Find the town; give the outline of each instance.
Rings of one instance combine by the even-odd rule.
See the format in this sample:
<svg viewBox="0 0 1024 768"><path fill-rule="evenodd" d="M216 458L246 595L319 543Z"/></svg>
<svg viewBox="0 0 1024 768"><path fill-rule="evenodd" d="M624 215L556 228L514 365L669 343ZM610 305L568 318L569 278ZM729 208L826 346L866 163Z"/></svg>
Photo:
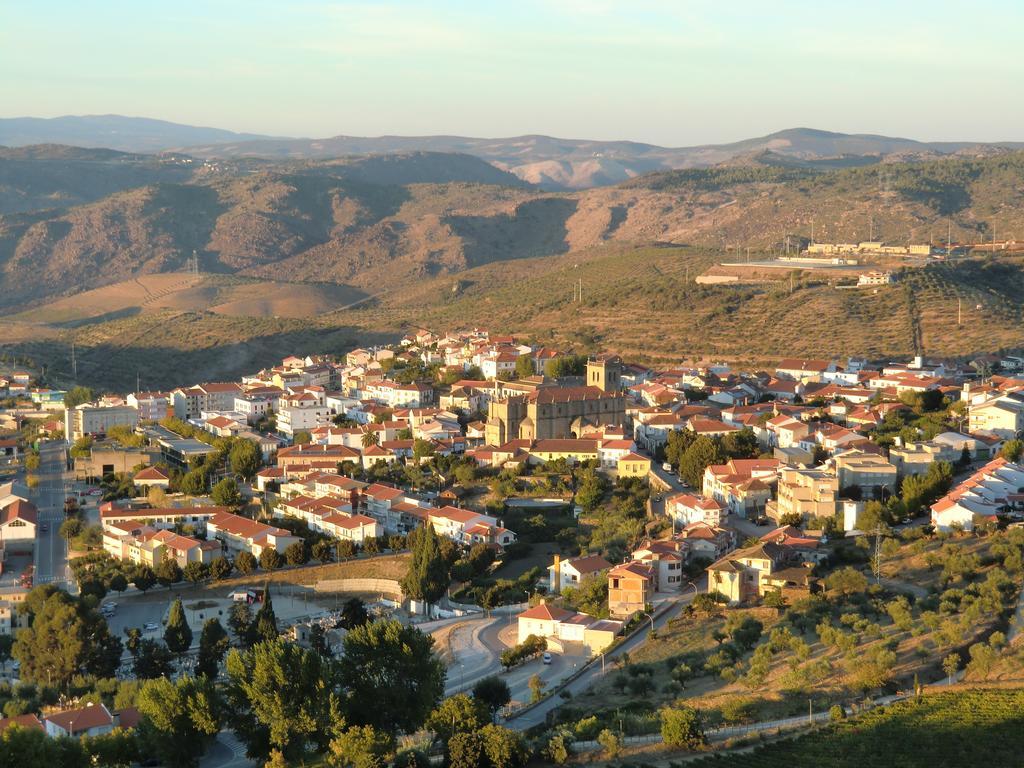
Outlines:
<svg viewBox="0 0 1024 768"><path fill-rule="evenodd" d="M117 752L127 764L159 748L168 765L251 757L272 761L328 752L343 763L419 765L436 751L452 764L469 765L483 749L494 766L628 753L642 743L689 751L736 745L744 733L806 727L936 686L989 679L1017 666L1024 528L1024 359L995 355L969 360L782 359L766 371L724 366L646 368L609 354L584 355L478 329L451 333L417 328L394 345L352 350L342 357L296 355L232 382L200 382L166 392L117 393L51 389L31 367L0 370L0 566L0 626L2 731L11 726L78 743L89 756ZM335 702L325 678L298 689L260 690L259 676L335 664L348 700ZM187 705L173 723L161 713L169 698L223 697L216 715ZM268 717L274 706L304 708L316 729ZM365 672L382 664L402 671L373 677Z"/></svg>

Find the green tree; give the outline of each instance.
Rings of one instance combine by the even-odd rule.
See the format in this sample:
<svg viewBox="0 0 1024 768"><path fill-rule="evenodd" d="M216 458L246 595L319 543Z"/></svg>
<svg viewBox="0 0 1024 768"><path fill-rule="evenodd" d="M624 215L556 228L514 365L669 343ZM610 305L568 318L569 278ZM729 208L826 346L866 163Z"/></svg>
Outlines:
<svg viewBox="0 0 1024 768"><path fill-rule="evenodd" d="M425 723L425 727L434 733L437 740L445 744L457 733L470 733L478 730L491 720L483 703L461 692L443 700L429 716Z"/></svg>
<svg viewBox="0 0 1024 768"><path fill-rule="evenodd" d="M78 405L85 403L93 402L95 398L94 392L91 388L83 386L75 386L65 394L63 401L66 409L72 409Z"/></svg>
<svg viewBox="0 0 1024 768"><path fill-rule="evenodd" d="M705 744L705 739L698 715L694 710L686 707L666 707L660 710L661 728L662 739L669 748L682 748L695 749Z"/></svg>
<svg viewBox="0 0 1024 768"><path fill-rule="evenodd" d="M308 431L300 430L295 433L293 437L293 445L302 445L309 444L312 439L311 435Z"/></svg>
<svg viewBox="0 0 1024 768"><path fill-rule="evenodd" d="M475 732L458 733L448 741L448 768L480 768L486 764L484 759L483 740L480 734Z"/></svg>
<svg viewBox="0 0 1024 768"><path fill-rule="evenodd" d="M332 561L334 557L333 547L329 541L325 539L320 539L315 542L311 549L312 557L320 562L325 564Z"/></svg>
<svg viewBox="0 0 1024 768"><path fill-rule="evenodd" d="M79 517L70 517L63 522L59 529L59 535L65 540L69 541L81 535L84 529L84 523Z"/></svg>
<svg viewBox="0 0 1024 768"><path fill-rule="evenodd" d="M166 556L156 567L154 572L157 580L164 586L169 587L181 581L183 577L183 573L175 558Z"/></svg>
<svg viewBox="0 0 1024 768"><path fill-rule="evenodd" d="M686 483L696 490L702 489L705 469L712 464L721 463L725 458L718 444L706 435L701 435L696 438L683 455L680 462L680 475Z"/></svg>
<svg viewBox="0 0 1024 768"><path fill-rule="evenodd" d="M144 753L158 757L166 765L176 768L188 768L197 765L208 741L219 732L221 725L221 705L215 689L207 680L183 676L175 682L162 678L147 681L139 692L137 705L142 719L140 733Z"/></svg>
<svg viewBox="0 0 1024 768"><path fill-rule="evenodd" d="M350 630L367 623L370 617L362 600L358 597L351 597L343 604L341 612L340 621L343 628Z"/></svg>
<svg viewBox="0 0 1024 768"><path fill-rule="evenodd" d="M338 664L339 679L349 698L349 719L356 724L372 725L390 734L399 730L409 733L415 731L434 709L443 694L445 674L443 665L433 652L433 638L412 627L407 627L394 620L378 620L353 629L344 638L344 653ZM374 706L367 707L365 702L374 702Z"/></svg>
<svg viewBox="0 0 1024 768"><path fill-rule="evenodd" d="M531 354L521 354L516 361L515 372L516 378L523 379L535 375L535 369L533 360Z"/></svg>
<svg viewBox="0 0 1024 768"><path fill-rule="evenodd" d="M248 603L244 602L234 602L229 613L228 624L238 643L243 646L247 647L252 645L253 627L253 617Z"/></svg>
<svg viewBox="0 0 1024 768"><path fill-rule="evenodd" d="M196 670L197 675L203 675L211 679L216 678L219 664L230 647L230 640L227 632L217 618L210 618L204 622L200 638Z"/></svg>
<svg viewBox="0 0 1024 768"><path fill-rule="evenodd" d="M387 759L394 750L394 741L391 735L369 726L351 726L340 731L330 744L330 752L336 765L354 768L384 768L387 764Z"/></svg>
<svg viewBox="0 0 1024 768"><path fill-rule="evenodd" d="M173 672L173 654L161 643L148 637L139 641L135 655L133 666L135 678L142 680L163 677L170 677Z"/></svg>
<svg viewBox="0 0 1024 768"><path fill-rule="evenodd" d="M436 452L434 446L428 441L420 438L414 439L413 450L413 458L416 464L421 463L423 459L433 457Z"/></svg>
<svg viewBox="0 0 1024 768"><path fill-rule="evenodd" d="M1008 461L1017 462L1021 457L1024 452L1024 441L1015 438L1007 441L1000 450L1000 456Z"/></svg>
<svg viewBox="0 0 1024 768"><path fill-rule="evenodd" d="M482 742L484 753L491 768L523 768L528 762L530 755L523 738L519 733L511 729L491 724L487 724L479 732Z"/></svg>
<svg viewBox="0 0 1024 768"><path fill-rule="evenodd" d="M233 478L227 477L215 484L211 493L211 497L215 504L237 510L244 506L245 500L238 486L237 481Z"/></svg>
<svg viewBox="0 0 1024 768"><path fill-rule="evenodd" d="M183 575L184 579L194 584L204 580L208 578L210 569L205 563L198 561L188 562L183 570Z"/></svg>
<svg viewBox="0 0 1024 768"><path fill-rule="evenodd" d="M231 650L228 655L226 697L230 719L239 738L246 743L248 755L259 758L266 757L273 748L279 750L287 760L296 761L307 753L307 747L317 751L325 751L330 741L333 726L339 719L334 677L329 663L316 654L279 639L256 644L250 651Z"/></svg>
<svg viewBox="0 0 1024 768"><path fill-rule="evenodd" d="M233 569L233 565L228 559L223 556L218 556L211 561L209 567L210 575L213 579L218 581L223 580L229 577Z"/></svg>
<svg viewBox="0 0 1024 768"><path fill-rule="evenodd" d="M511 693L507 681L493 674L477 682L473 689L473 696L485 706L489 712L492 720L498 712L511 701Z"/></svg>
<svg viewBox="0 0 1024 768"><path fill-rule="evenodd" d="M20 664L20 676L22 680L65 688L75 674L83 672L103 677L111 677L118 666L123 647L120 639L111 635L106 621L92 606L91 599L77 600L51 584L33 588L18 610L28 619L28 626L19 630L12 646L12 655Z"/></svg>
<svg viewBox="0 0 1024 768"><path fill-rule="evenodd" d="M178 484L178 489L184 494L188 496L199 496L205 494L207 490L207 476L201 468L191 469L191 470L184 474Z"/></svg>
<svg viewBox="0 0 1024 768"><path fill-rule="evenodd" d="M287 564L294 566L303 565L308 561L308 557L305 542L298 541L293 543L286 548L284 557Z"/></svg>
<svg viewBox="0 0 1024 768"><path fill-rule="evenodd" d="M848 566L833 572L827 577L825 581L827 588L831 591L837 592L842 595L851 595L855 593L866 591L868 585L867 578L864 574L852 567Z"/></svg>
<svg viewBox="0 0 1024 768"><path fill-rule="evenodd" d="M229 461L232 472L250 481L254 478L262 465L262 455L258 444L254 441L246 439L240 439L235 441L229 452Z"/></svg>
<svg viewBox="0 0 1024 768"><path fill-rule="evenodd" d="M412 540L412 557L409 568L401 583L403 591L409 598L423 601L432 605L444 595L449 583L447 564L442 556L436 533L431 525L425 525L409 536Z"/></svg>
<svg viewBox="0 0 1024 768"><path fill-rule="evenodd" d="M265 585L263 602L255 617L252 630L254 638L253 642L269 642L277 640L279 633L276 616L273 607L269 587Z"/></svg>
<svg viewBox="0 0 1024 768"><path fill-rule="evenodd" d="M609 759L614 759L621 753L622 747L622 741L619 735L606 728L599 733L597 739L598 744L602 747L605 757Z"/></svg>
<svg viewBox="0 0 1024 768"><path fill-rule="evenodd" d="M528 681L528 686L531 692L531 701L534 702L538 701L542 698L544 689L544 682L539 674L533 674Z"/></svg>
<svg viewBox="0 0 1024 768"><path fill-rule="evenodd" d="M254 572L257 567L257 562L255 557L248 551L242 551L234 558L234 567L241 575L248 575Z"/></svg>
<svg viewBox="0 0 1024 768"><path fill-rule="evenodd" d="M955 676L959 670L961 661L959 655L955 653L949 653L943 660L942 667L947 676L948 682L951 685Z"/></svg>
<svg viewBox="0 0 1024 768"><path fill-rule="evenodd" d="M132 584L140 591L144 593L154 586L157 581L156 575L152 568L148 566L141 566L136 569L132 579Z"/></svg>
<svg viewBox="0 0 1024 768"><path fill-rule="evenodd" d="M191 645L193 635L186 618L181 599L177 598L171 605L164 634L164 641L168 649L179 656L187 651Z"/></svg>
<svg viewBox="0 0 1024 768"><path fill-rule="evenodd" d="M260 567L267 571L272 571L278 569L283 564L284 560L274 547L267 547L260 552L259 561Z"/></svg>

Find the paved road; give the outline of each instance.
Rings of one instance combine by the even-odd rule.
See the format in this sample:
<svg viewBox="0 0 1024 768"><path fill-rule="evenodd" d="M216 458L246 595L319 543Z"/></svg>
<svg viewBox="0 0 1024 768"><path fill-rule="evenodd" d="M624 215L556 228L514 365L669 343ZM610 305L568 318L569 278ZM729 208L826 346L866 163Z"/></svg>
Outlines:
<svg viewBox="0 0 1024 768"><path fill-rule="evenodd" d="M646 641L650 631L649 621L641 631L605 655L604 666L600 660L594 662L586 671L565 687L575 697L581 694L602 676L610 667L612 662L624 653L632 652ZM524 730L545 722L549 713L566 702L556 695L519 716L508 720L504 725L517 730ZM685 594L674 600L670 608L654 621L655 629L661 629L672 619L679 615L692 600L696 592L689 589ZM697 585L697 592L706 590L706 582L703 578Z"/></svg>
<svg viewBox="0 0 1024 768"><path fill-rule="evenodd" d="M59 535L59 528L64 519L63 504L70 492L73 477L66 471L65 445L63 441L45 441L40 447L39 485L32 491L32 500L39 511L35 556L35 584L55 583L67 588L70 574L67 565L67 543Z"/></svg>

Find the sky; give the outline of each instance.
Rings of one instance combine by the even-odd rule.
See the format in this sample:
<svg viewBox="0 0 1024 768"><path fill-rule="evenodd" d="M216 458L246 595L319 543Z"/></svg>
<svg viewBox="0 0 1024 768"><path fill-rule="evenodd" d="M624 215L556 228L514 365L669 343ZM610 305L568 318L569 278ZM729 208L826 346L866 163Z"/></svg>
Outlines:
<svg viewBox="0 0 1024 768"><path fill-rule="evenodd" d="M494 137L538 133L571 138L626 139L675 146L733 141L796 126L934 140L1024 140L1024 58L1019 49L1024 29L1024 2L749 1L604 2L597 0L434 2L360 2L232 0L89 0L0 1L0 117L117 113L248 132L302 137L449 134Z"/></svg>

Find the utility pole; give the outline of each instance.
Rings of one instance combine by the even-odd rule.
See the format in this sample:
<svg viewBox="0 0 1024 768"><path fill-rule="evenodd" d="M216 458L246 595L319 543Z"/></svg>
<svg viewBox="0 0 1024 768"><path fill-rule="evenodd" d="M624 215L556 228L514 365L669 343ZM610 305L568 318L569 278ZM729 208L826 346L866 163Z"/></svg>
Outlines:
<svg viewBox="0 0 1024 768"><path fill-rule="evenodd" d="M961 324L961 320L962 316L961 311L961 299L958 295L958 316L957 325L960 326Z"/></svg>
<svg viewBox="0 0 1024 768"><path fill-rule="evenodd" d="M73 376L77 379L77 362L75 352L75 345L72 341L71 348L71 359L73 372Z"/></svg>

